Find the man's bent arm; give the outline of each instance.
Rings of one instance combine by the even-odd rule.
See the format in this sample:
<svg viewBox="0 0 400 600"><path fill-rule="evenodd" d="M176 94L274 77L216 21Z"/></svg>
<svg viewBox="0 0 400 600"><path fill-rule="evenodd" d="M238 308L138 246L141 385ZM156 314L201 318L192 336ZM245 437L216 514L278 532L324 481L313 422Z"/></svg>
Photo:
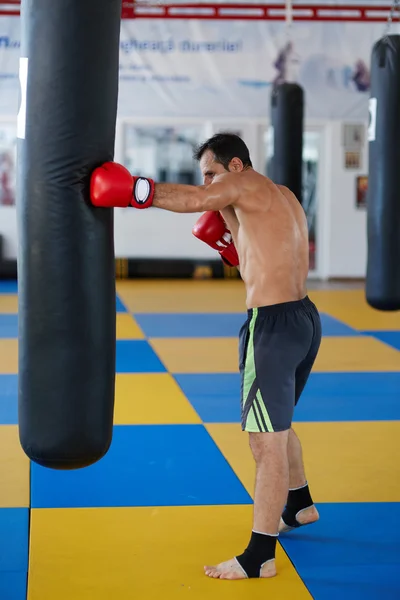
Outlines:
<svg viewBox="0 0 400 600"><path fill-rule="evenodd" d="M179 184L172 184L164 183L155 185L155 193L153 202L153 206L166 210L179 213L192 213L210 211L218 211L235 202L237 198L237 188L233 186L231 181L220 181L207 186L195 186Z"/></svg>

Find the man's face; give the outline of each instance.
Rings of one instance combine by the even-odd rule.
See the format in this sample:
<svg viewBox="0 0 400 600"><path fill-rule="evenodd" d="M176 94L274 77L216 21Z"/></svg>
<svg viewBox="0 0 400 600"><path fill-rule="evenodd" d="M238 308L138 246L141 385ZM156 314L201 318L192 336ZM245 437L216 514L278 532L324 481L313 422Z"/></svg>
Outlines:
<svg viewBox="0 0 400 600"><path fill-rule="evenodd" d="M211 184L215 176L227 172L222 164L215 161L214 155L211 150L207 150L203 155L200 160L200 168L202 173L204 185L208 185Z"/></svg>

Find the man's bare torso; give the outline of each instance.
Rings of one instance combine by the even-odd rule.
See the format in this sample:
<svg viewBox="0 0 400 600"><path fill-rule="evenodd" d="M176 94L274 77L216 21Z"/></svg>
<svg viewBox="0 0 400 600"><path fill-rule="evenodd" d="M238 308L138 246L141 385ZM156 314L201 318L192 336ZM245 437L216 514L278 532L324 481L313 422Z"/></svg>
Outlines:
<svg viewBox="0 0 400 600"><path fill-rule="evenodd" d="M251 169L227 177L235 177L239 197L237 201L221 211L231 233L239 255L241 276L245 284L247 297L246 303L248 308L252 308L302 299L306 294L306 282L309 266L308 229L304 211L297 199L287 188L275 185L271 180ZM215 181L224 179L217 177Z"/></svg>

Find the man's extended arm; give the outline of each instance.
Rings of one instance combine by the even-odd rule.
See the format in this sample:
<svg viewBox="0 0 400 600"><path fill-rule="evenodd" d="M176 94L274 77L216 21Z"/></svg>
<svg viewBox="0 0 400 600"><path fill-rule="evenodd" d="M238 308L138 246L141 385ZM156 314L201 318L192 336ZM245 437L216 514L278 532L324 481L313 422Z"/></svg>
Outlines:
<svg viewBox="0 0 400 600"><path fill-rule="evenodd" d="M136 208L147 208L152 206L178 213L193 213L211 210L220 210L234 203L237 198L237 188L232 180L232 175L225 175L218 181L208 186L196 186L164 183L158 184L151 180L146 178L133 177L126 168L115 163L106 163L94 171L91 180L91 200L94 205L105 207L125 207L132 206Z"/></svg>
<svg viewBox="0 0 400 600"><path fill-rule="evenodd" d="M155 185L155 193L153 202L153 206L163 209L181 213L203 212L211 210L215 211L220 210L235 202L237 192L230 179L227 178L207 186L195 186L163 183Z"/></svg>

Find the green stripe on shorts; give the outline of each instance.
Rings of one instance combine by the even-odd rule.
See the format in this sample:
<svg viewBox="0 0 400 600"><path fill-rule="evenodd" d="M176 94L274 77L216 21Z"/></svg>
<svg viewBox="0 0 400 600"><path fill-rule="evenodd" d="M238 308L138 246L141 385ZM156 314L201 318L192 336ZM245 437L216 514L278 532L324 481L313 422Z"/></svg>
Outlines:
<svg viewBox="0 0 400 600"><path fill-rule="evenodd" d="M243 388L242 407L244 408L245 403L256 377L255 363L254 352L254 335L255 323L257 318L258 312L257 308L254 308L252 318L249 327L249 338L247 347L245 365L244 369Z"/></svg>
<svg viewBox="0 0 400 600"><path fill-rule="evenodd" d="M260 390L258 390L256 395L261 412L264 421L266 425L266 431L269 432L273 432L274 430L265 404L262 398L262 396Z"/></svg>
<svg viewBox="0 0 400 600"><path fill-rule="evenodd" d="M252 318L249 327L249 338L247 347L243 381L243 387L242 408L243 410L251 389L256 379L256 371L254 345L254 333L256 321L258 314L258 309L254 307ZM273 432L274 430L267 410L262 398L260 390L257 390L256 397L257 401L254 401L252 406L248 413L245 426L245 431L256 432Z"/></svg>

